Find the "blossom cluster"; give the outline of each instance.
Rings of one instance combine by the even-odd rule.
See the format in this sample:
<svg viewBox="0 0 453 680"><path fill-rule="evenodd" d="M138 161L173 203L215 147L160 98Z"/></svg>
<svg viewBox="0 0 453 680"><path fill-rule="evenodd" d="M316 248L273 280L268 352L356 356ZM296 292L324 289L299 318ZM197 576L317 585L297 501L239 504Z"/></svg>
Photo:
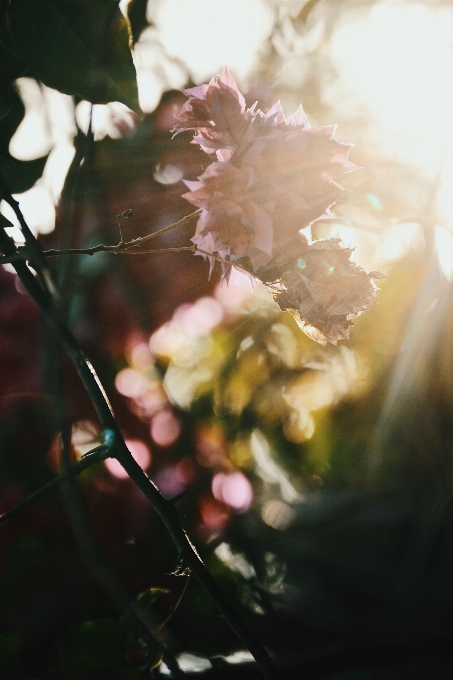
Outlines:
<svg viewBox="0 0 453 680"><path fill-rule="evenodd" d="M345 191L333 178L358 168L347 159L351 146L335 136L336 126L311 127L301 105L292 116L286 117L278 101L265 113L253 106L249 109L230 72L226 69L207 84L183 90L188 99L182 108L174 128L175 134L187 130L195 130L193 142L214 159L196 181L185 181L189 191L182 196L202 210L193 240L199 252L210 258L212 267L216 258L223 262L224 273L228 273L229 263L241 266L270 287L281 310L290 310L305 333L322 344L347 338L352 319L370 307L376 296L373 278L380 278L374 272L370 275L349 260L352 251L341 246L338 238L310 242L302 232L316 220L333 216L330 208Z"/></svg>

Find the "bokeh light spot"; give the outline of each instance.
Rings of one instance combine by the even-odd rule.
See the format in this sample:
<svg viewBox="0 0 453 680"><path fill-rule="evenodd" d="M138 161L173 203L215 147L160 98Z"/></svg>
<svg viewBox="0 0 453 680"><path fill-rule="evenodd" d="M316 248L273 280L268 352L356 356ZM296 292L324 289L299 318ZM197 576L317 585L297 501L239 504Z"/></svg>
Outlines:
<svg viewBox="0 0 453 680"><path fill-rule="evenodd" d="M233 267L229 279L228 283L224 282L216 286L215 293L215 297L227 312L234 313L238 311L241 306L253 293L253 280L251 276Z"/></svg>
<svg viewBox="0 0 453 680"><path fill-rule="evenodd" d="M150 369L153 365L153 358L147 343L142 341L137 342L132 342L126 347L125 354L129 363L137 369Z"/></svg>
<svg viewBox="0 0 453 680"><path fill-rule="evenodd" d="M218 501L210 495L206 495L199 499L198 505L201 519L206 529L210 530L212 532L220 532L225 529L230 519L230 514L226 505Z"/></svg>
<svg viewBox="0 0 453 680"><path fill-rule="evenodd" d="M184 173L182 169L171 164L166 164L162 166L157 164L153 176L156 182L160 183L164 185L169 185L174 184L180 181L183 177Z"/></svg>
<svg viewBox="0 0 453 680"><path fill-rule="evenodd" d="M156 483L158 487L165 496L169 498L173 498L182 492L196 481L199 475L199 469L192 456L186 456L177 463L165 465L160 468L154 477Z"/></svg>
<svg viewBox="0 0 453 680"><path fill-rule="evenodd" d="M167 447L172 445L179 437L182 429L180 419L170 410L163 410L157 412L152 419L150 431L152 437L156 444L162 447Z"/></svg>
<svg viewBox="0 0 453 680"><path fill-rule="evenodd" d="M379 197L376 195L372 193L367 193L366 197L369 203L375 210L380 211L384 208L381 201Z"/></svg>
<svg viewBox="0 0 453 680"><path fill-rule="evenodd" d="M133 457L143 470L145 470L151 465L151 453L147 445L142 440L126 440L126 444ZM119 479L124 479L128 478L128 475L124 469L116 459L110 458L104 461L105 466L111 475Z"/></svg>
<svg viewBox="0 0 453 680"><path fill-rule="evenodd" d="M223 311L222 307L218 301L211 297L202 297L191 305L183 305L177 309L174 315L174 322L179 326L181 331L193 337L200 337L207 334L223 320Z"/></svg>
<svg viewBox="0 0 453 680"><path fill-rule="evenodd" d="M164 496L171 499L184 491L187 485L183 469L175 465L164 465L159 469L154 478L158 487Z"/></svg>
<svg viewBox="0 0 453 680"><path fill-rule="evenodd" d="M296 514L293 508L289 505L279 500L273 500L266 502L262 509L262 518L265 523L272 528L278 530L283 530L288 528L294 521Z"/></svg>
<svg viewBox="0 0 453 680"><path fill-rule="evenodd" d="M198 463L204 467L219 467L224 465L226 453L226 446L224 434L222 428L214 425L212 426L204 426L199 429L196 436L196 456Z"/></svg>
<svg viewBox="0 0 453 680"><path fill-rule="evenodd" d="M297 267L302 270L306 268L307 264L305 260L303 258L299 258L297 261Z"/></svg>
<svg viewBox="0 0 453 680"><path fill-rule="evenodd" d="M243 473L238 471L230 473L217 473L212 480L212 491L213 495L216 499L225 503L238 512L245 512L250 507L253 497L253 491L250 483Z"/></svg>
<svg viewBox="0 0 453 680"><path fill-rule="evenodd" d="M144 394L148 388L148 383L145 377L137 371L131 368L125 368L118 373L115 379L115 386L118 392L124 396L136 398Z"/></svg>

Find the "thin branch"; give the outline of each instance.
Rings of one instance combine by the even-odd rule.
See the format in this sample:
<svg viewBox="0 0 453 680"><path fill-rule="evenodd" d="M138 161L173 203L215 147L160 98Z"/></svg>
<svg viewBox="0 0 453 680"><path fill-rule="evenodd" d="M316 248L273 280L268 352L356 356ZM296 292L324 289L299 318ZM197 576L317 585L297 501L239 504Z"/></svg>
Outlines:
<svg viewBox="0 0 453 680"><path fill-rule="evenodd" d="M174 606L170 608L170 610L165 620L159 625L158 632L162 630L169 622L179 607L186 593L189 584L190 578L190 573L186 577L186 581L178 599Z"/></svg>
<svg viewBox="0 0 453 680"><path fill-rule="evenodd" d="M128 249L120 248L117 246L100 246L102 245L89 249L53 250L43 251L43 254L47 256L74 255L94 255L93 249L96 248L96 252L112 252L113 254L124 255L142 255L154 253L178 252L185 251L196 252L196 246L173 247L158 249L149 249L137 251L132 251ZM117 249L114 252L111 248ZM0 258L0 264L3 262Z"/></svg>
<svg viewBox="0 0 453 680"><path fill-rule="evenodd" d="M132 247L140 245L145 242L149 240L165 233L173 229L183 225L187 223L197 216L201 214L202 209L198 209L192 213L185 216L176 222L155 232L144 237L138 238L124 245Z"/></svg>
<svg viewBox="0 0 453 680"><path fill-rule="evenodd" d="M137 251L125 250L116 246L105 246L101 245L87 249L67 249L43 251L43 255L52 257L57 256L86 255L90 256L99 252L104 252L121 255L141 255L171 252L179 252L183 251L196 252L196 246L177 247L173 247L158 249L149 249ZM18 247L22 252L12 256L6 257L0 257L0 264L13 263L28 260L23 247ZM112 251L112 248L117 249Z"/></svg>
<svg viewBox="0 0 453 680"><path fill-rule="evenodd" d="M155 252L163 252L167 250L174 250L193 249L193 247L144 251L140 251L140 253L128 253L130 249L135 248L150 240L182 225L187 223L202 212L200 209L176 222L146 236L137 238L127 242L121 241L115 245L106 245L102 244L89 248L76 248L52 249L45 251L39 251L41 255L46 257L68 255L93 255L99 252L104 252L116 254L135 254ZM23 260L29 259L29 251L28 244L17 248L17 252L8 256L0 257L0 264L13 263Z"/></svg>
<svg viewBox="0 0 453 680"><path fill-rule="evenodd" d="M106 246L102 244L86 249L67 249L42 251L43 255L47 256L90 255L100 252L104 252L122 255L132 255L137 256L151 254L156 254L172 252L188 252L197 253L213 259L230 267L232 266L252 276L251 272L240 264L236 262L225 259L218 255L204 251L195 246L188 246L172 247L157 249L145 249L138 251L132 251L126 248L127 243L119 244L115 246ZM0 257L0 265L8 263L22 262L27 259L25 254L20 253L9 256ZM25 252L25 247L20 246L19 249Z"/></svg>
<svg viewBox="0 0 453 680"><path fill-rule="evenodd" d="M59 475L39 489L34 492L24 500L14 506L9 510L0 515L0 525L4 523L55 489L59 487L75 475L78 475L93 465L98 463L110 456L108 445L102 445L93 449L83 456L81 460L75 464L66 472Z"/></svg>
<svg viewBox="0 0 453 680"><path fill-rule="evenodd" d="M173 503L162 495L157 487L137 463L128 449L120 430L103 387L92 365L84 355L72 333L62 321L47 290L43 289L25 262L17 262L13 265L24 286L34 300L47 322L55 332L84 385L96 410L105 431L110 431L111 455L117 459L132 480L151 504L161 519L177 549L192 573L223 615L228 623L255 659L265 678L275 680L278 675L272 659L220 588L204 564L180 523L176 508ZM4 229L0 229L0 248L7 256L17 254L14 242L6 233ZM23 218L18 204L10 197L14 210Z"/></svg>
<svg viewBox="0 0 453 680"><path fill-rule="evenodd" d="M158 249L151 249L141 250L136 252L126 251L120 254L127 255L137 255L154 254L172 252L181 252L185 251L194 253L197 249L196 246L183 246L181 247L173 247Z"/></svg>

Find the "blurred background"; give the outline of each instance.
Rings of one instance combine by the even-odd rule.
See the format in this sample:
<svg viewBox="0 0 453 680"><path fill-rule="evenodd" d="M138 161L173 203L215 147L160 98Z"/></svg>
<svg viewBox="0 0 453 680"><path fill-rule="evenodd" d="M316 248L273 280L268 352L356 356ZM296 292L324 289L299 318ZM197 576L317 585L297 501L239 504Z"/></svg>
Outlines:
<svg viewBox="0 0 453 680"><path fill-rule="evenodd" d="M178 90L205 82L228 65L250 107L256 99L264 112L279 98L287 116L302 103L311 125L338 124L337 134L354 145L349 158L363 169L341 179L348 192L334 207L335 218L314 223L313 238L339 236L359 267L384 273L377 306L359 318L348 342L324 348L303 335L290 315L280 312L270 293L235 269L227 287L202 259L186 252L51 258L68 322L101 377L132 453L168 499L183 494L177 505L182 522L210 569L281 665L317 678L383 678L450 677L453 602L452 576L453 330L453 7L444 0L133 0L119 3L131 19L142 119L120 103L92 106L24 77L17 82L25 114L9 144L9 153L23 162L46 157L42 178L16 198L44 249L118 243L118 216L131 208L133 216L120 220L125 240L149 234L192 212L182 179L195 180L211 160L184 133L171 140L175 117L186 99ZM156 621L164 622L185 588L188 575L177 575L178 557L156 514L111 459L89 470L75 483L39 502L0 528L0 630L13 642L30 677L44 677L58 662L60 646L67 632L91 618L117 617L143 590L162 588L152 610ZM70 423L71 456L74 461L100 442L101 428L86 394L9 264L0 267L0 511L7 510L62 470L61 417ZM180 604L164 628L167 651L185 672L226 673L219 660L228 659L236 678L247 654L192 579ZM189 245L195 221L152 240L152 247L163 251ZM81 166L73 161L87 139L91 114L93 140ZM177 676L168 657L156 673ZM15 217L4 201L0 211L15 225ZM138 668L143 650L129 656ZM18 226L8 232L22 240Z"/></svg>

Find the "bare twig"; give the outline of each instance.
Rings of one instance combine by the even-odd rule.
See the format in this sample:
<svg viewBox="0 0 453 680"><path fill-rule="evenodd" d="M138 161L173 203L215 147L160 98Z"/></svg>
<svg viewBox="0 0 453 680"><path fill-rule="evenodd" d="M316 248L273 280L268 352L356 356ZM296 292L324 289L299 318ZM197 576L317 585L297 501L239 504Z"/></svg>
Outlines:
<svg viewBox="0 0 453 680"><path fill-rule="evenodd" d="M137 255L154 254L172 252L181 252L185 251L194 253L197 249L196 246L184 246L180 247L173 247L158 249L148 249L137 251L126 251L120 254L127 255Z"/></svg>
<svg viewBox="0 0 453 680"><path fill-rule="evenodd" d="M126 246L131 247L137 246L147 241L163 234L173 229L183 225L187 223L197 216L201 214L202 210L203 209L199 209L185 216L176 222L170 225L148 235L147 236L135 239L132 241L127 243Z"/></svg>
<svg viewBox="0 0 453 680"><path fill-rule="evenodd" d="M171 252L188 252L197 253L213 259L230 267L232 266L252 276L249 270L244 267L239 263L225 259L218 255L201 250L196 246L188 246L172 247L157 249L143 249L135 252L123 247L129 244L122 242L115 246L105 246L102 244L86 249L67 249L42 251L43 255L47 256L92 255L99 252L104 252L123 255L131 255L138 256L150 254L159 254ZM22 262L27 259L26 255L21 252L10 256L0 257L0 265L8 263ZM17 249L23 251L22 246Z"/></svg>
<svg viewBox="0 0 453 680"><path fill-rule="evenodd" d="M174 248L146 251L142 251L135 253L128 253L130 249L135 248L152 239L180 226L187 223L201 213L201 209L186 216L175 223L161 229L146 236L137 238L127 242L121 241L115 245L106 245L102 244L89 248L76 248L50 249L46 251L39 251L41 255L47 257L69 255L93 255L99 252L104 252L116 254L146 254L152 252L165 252L168 250L195 250L196 247ZM28 244L24 246L18 246L15 252L0 258L0 264L13 263L30 259L30 254Z"/></svg>

